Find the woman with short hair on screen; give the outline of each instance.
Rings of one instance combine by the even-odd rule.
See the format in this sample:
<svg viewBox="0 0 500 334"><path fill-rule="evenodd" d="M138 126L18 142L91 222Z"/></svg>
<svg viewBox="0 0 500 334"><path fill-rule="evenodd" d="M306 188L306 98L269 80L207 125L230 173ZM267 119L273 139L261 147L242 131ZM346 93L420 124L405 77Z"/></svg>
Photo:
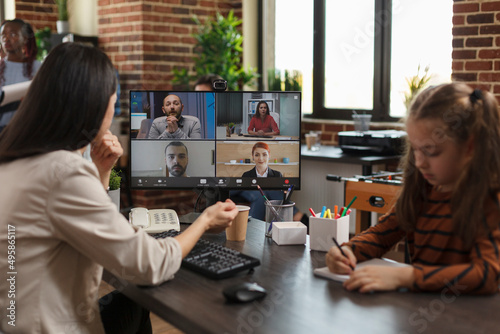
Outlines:
<svg viewBox="0 0 500 334"><path fill-rule="evenodd" d="M0 321L0 332L19 333L152 333L148 311L115 290L98 300L98 292L104 269L136 285L157 285L172 278L179 269L183 258L189 253L203 233L210 230L219 232L231 224L238 211L233 202L218 203L206 209L195 222L175 238L154 239L143 230L130 224L113 203L107 193L111 170L124 150L109 129L114 113L117 86L115 70L109 58L95 47L73 43L63 43L54 48L46 58L12 120L0 135L0 212L0 248L6 250L15 243L15 269L9 268L8 256L0 257L0 270L5 273L15 271L15 299L16 313L15 328L9 323L10 319L4 316ZM0 306L5 309L13 300L8 293L10 284L0 284ZM81 156L90 142L92 163Z"/></svg>
<svg viewBox="0 0 500 334"><path fill-rule="evenodd" d="M260 101L257 106L254 116L250 119L250 124L247 130L249 135L264 136L274 136L280 134L279 128L275 120L270 114L269 105L264 101Z"/></svg>
<svg viewBox="0 0 500 334"><path fill-rule="evenodd" d="M242 177L282 177L282 173L276 170L272 169L268 167L271 152L270 151L269 145L263 142L257 142L252 148L252 157L255 163L255 168L243 173Z"/></svg>
<svg viewBox="0 0 500 334"><path fill-rule="evenodd" d="M256 142L252 148L252 157L255 163L255 167L248 171L243 173L242 177L283 177L281 172L270 168L268 166L271 154L270 148L268 144L263 142ZM231 197L237 199L238 196L251 203L249 215L254 218L264 220L265 218L265 201L259 191L249 190L243 191L231 191ZM280 190L267 190L263 192L269 200L277 200L283 198L283 192ZM308 227L308 217L300 211L294 205L294 220L303 222Z"/></svg>

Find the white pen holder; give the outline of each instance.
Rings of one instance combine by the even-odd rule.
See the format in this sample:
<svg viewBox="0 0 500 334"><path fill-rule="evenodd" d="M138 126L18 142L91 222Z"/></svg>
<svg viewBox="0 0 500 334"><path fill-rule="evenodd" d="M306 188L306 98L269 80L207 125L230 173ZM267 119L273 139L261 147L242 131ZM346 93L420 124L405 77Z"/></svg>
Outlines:
<svg viewBox="0 0 500 334"><path fill-rule="evenodd" d="M340 244L349 241L349 215L337 219L321 218L309 216L310 249L314 250L327 252L331 247L335 245L332 239L333 236Z"/></svg>

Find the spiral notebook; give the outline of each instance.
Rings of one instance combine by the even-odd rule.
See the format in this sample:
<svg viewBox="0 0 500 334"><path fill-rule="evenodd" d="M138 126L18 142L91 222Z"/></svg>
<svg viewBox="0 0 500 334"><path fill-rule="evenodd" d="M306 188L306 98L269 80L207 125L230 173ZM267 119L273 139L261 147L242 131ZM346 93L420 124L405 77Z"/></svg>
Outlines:
<svg viewBox="0 0 500 334"><path fill-rule="evenodd" d="M375 265L376 266L403 267L406 267L411 265L383 258L375 258L357 264L355 269L364 267L365 266ZM314 275L324 278L340 282L346 281L350 276L348 275L336 274L329 271L328 267L318 268L314 269Z"/></svg>

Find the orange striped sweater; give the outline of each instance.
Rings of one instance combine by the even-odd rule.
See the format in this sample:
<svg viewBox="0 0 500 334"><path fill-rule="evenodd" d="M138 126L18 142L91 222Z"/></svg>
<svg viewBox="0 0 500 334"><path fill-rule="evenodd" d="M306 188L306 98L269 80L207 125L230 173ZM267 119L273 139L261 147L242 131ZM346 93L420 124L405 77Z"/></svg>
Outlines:
<svg viewBox="0 0 500 334"><path fill-rule="evenodd" d="M496 200L489 200L485 207L486 221L475 223L482 224L484 233L476 238L475 242L471 248L466 248L460 238L453 233L453 229L451 216L450 193L440 193L432 190L424 213L419 216L416 227L415 232L406 233L400 229L393 209L387 214L380 218L379 223L353 238L346 244L352 248L359 262L373 258L382 256L395 244L407 236L410 255L414 269L415 281L413 291L430 291L446 293L452 291L456 294L466 293L483 294L490 294L498 291L499 285L500 261L499 257L500 241L500 213L499 194Z"/></svg>

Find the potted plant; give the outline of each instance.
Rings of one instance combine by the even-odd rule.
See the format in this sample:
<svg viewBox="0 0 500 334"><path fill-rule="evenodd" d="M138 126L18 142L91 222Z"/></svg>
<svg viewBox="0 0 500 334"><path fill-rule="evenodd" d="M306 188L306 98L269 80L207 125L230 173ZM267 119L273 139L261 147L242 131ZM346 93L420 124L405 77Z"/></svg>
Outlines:
<svg viewBox="0 0 500 334"><path fill-rule="evenodd" d="M51 44L50 40L51 34L51 29L48 27L44 27L46 28L38 29L35 33L36 43L38 52L37 53L36 59L40 61L43 61L46 56L51 48Z"/></svg>
<svg viewBox="0 0 500 334"><path fill-rule="evenodd" d="M422 89L426 87L428 83L432 76L428 73L429 71L429 66L425 67L423 75L420 74L420 69L422 68L418 64L417 74L411 77L406 79L408 86L409 91L405 92L405 98L404 102L407 110L408 110L413 99Z"/></svg>
<svg viewBox="0 0 500 334"><path fill-rule="evenodd" d="M56 23L57 28L57 32L61 34L70 32L69 31L69 20L68 22L69 17L67 5L68 0L55 0L58 10L58 20Z"/></svg>
<svg viewBox="0 0 500 334"><path fill-rule="evenodd" d="M120 191L121 179L122 179L121 175L121 171L117 171L114 167L111 171L109 183L109 189L108 194L116 205L118 209L119 211L120 209Z"/></svg>
<svg viewBox="0 0 500 334"><path fill-rule="evenodd" d="M281 74L282 73L280 69L269 69L267 72L268 89L272 91L302 91L302 75L300 71L296 70L284 70L284 79L282 79Z"/></svg>
<svg viewBox="0 0 500 334"><path fill-rule="evenodd" d="M173 68L174 75L173 82L179 85L179 88L186 89L190 89L190 82L194 81L200 76L213 73L220 75L223 79L227 80L227 90L238 90L242 89L244 85L252 85L258 75L254 68L244 69L241 64L243 53L242 42L243 44L243 37L237 28L243 22L234 16L232 9L226 17L217 12L215 19L208 19L205 23L201 23L196 16L192 19L198 25L198 32L192 35L197 42L194 48L198 55L197 57L193 58L195 75L191 75L186 68Z"/></svg>

